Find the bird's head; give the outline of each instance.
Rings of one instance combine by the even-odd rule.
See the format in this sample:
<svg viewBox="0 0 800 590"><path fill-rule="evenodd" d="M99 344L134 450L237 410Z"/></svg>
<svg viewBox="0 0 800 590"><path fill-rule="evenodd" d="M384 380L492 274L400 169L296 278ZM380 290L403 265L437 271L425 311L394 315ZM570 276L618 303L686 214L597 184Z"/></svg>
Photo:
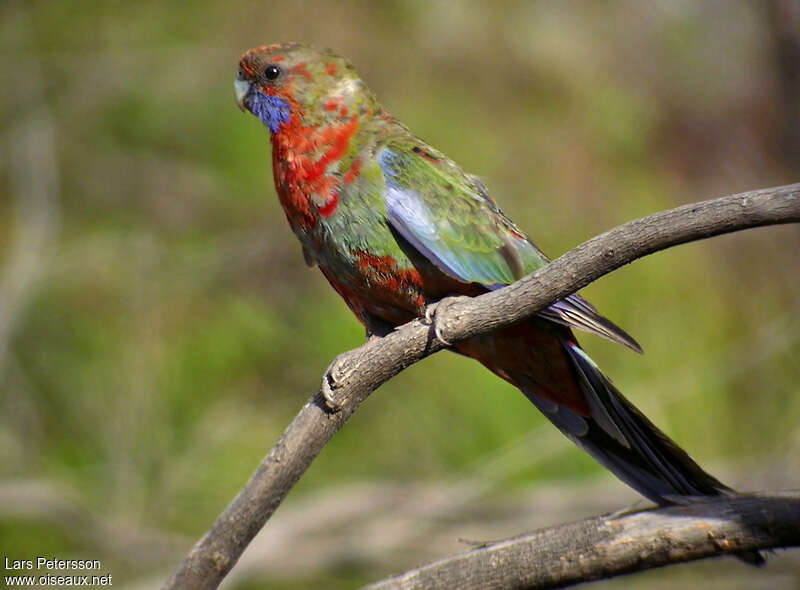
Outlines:
<svg viewBox="0 0 800 590"><path fill-rule="evenodd" d="M272 134L279 133L284 126L294 120L298 121L304 126L319 125L347 118L377 107L374 97L358 76L350 63L329 50L318 50L304 45L291 43L260 46L247 51L240 60L238 74L234 84L237 103L242 110L250 112L260 119Z"/></svg>

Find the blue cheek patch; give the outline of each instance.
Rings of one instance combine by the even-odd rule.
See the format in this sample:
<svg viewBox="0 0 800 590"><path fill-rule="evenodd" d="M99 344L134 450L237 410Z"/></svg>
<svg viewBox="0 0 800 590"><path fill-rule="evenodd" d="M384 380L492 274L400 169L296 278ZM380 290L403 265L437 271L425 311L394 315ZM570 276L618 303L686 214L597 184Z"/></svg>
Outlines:
<svg viewBox="0 0 800 590"><path fill-rule="evenodd" d="M290 106L287 101L277 96L271 95L267 95L257 90L251 94L249 102L250 111L264 123L272 133L277 133L281 124L289 120L290 110Z"/></svg>

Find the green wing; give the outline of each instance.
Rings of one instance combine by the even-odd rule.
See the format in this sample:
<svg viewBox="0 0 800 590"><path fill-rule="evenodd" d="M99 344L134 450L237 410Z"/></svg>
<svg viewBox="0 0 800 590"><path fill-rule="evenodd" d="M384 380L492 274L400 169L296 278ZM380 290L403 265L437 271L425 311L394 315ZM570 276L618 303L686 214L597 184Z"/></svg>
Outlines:
<svg viewBox="0 0 800 590"><path fill-rule="evenodd" d="M502 213L479 180L465 173L447 158L420 142L398 140L389 143L379 152L378 159L385 181L384 200L390 225L419 252L445 274L467 283L478 283L491 290L507 285L547 264L548 258ZM571 295L542 311L540 315L553 321L594 333L641 352L641 348L628 334L598 313L592 305L577 295Z"/></svg>
<svg viewBox="0 0 800 590"><path fill-rule="evenodd" d="M509 284L545 265L549 261L497 207L479 180L466 174L448 160L430 149L417 146L404 150L398 146L388 145L378 156L386 184L385 200L389 221L393 228L443 272L462 281L478 283L490 289Z"/></svg>

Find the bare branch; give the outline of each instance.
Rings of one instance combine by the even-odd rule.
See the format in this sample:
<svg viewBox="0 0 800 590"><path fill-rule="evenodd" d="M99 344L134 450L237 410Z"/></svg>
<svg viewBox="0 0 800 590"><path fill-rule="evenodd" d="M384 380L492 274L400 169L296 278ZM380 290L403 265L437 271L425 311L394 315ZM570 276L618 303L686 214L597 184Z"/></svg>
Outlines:
<svg viewBox="0 0 800 590"><path fill-rule="evenodd" d="M506 589L550 589L698 559L750 550L800 546L800 492L787 492L778 494L718 497L686 505L637 512L620 517L601 516L545 529L442 560L368 586L367 590Z"/></svg>
<svg viewBox="0 0 800 590"><path fill-rule="evenodd" d="M434 323L446 340L452 342L513 323L580 289L600 277L641 257L678 244L753 227L800 221L800 183L744 193L684 206L627 223L586 242L529 276L508 287L474 298L458 298L438 307ZM436 336L433 327L418 319L377 340L340 356L345 375L335 393L342 405L340 411L333 413L327 410L320 393L312 396L256 470L246 485L189 553L163 588L216 588L250 542L277 508L323 447L371 392L404 368L446 347Z"/></svg>

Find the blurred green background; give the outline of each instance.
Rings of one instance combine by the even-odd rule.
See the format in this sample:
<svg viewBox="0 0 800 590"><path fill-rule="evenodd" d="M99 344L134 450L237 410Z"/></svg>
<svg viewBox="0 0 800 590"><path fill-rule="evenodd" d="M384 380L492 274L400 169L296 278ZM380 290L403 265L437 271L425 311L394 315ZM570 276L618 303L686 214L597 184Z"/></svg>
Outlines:
<svg viewBox="0 0 800 590"><path fill-rule="evenodd" d="M0 132L0 554L18 560L41 555L100 559L118 588L156 588L230 500L315 388L332 357L363 342L362 329L316 269L307 269L273 191L268 135L258 121L237 111L231 88L240 54L258 44L294 40L331 48L350 58L389 111L468 170L483 177L505 211L552 257L626 220L696 200L800 180L800 6L795 0L678 2L249 2L42 2L32 0L0 4ZM638 497L559 435L521 395L473 362L442 353L406 371L375 393L323 452L227 580L227 588L349 588L480 542L626 506ZM620 270L583 291L603 312L631 332L647 350L644 358L586 335L582 342L623 392L708 468L742 490L796 488L800 479L800 233L795 225L750 231L672 249ZM727 558L604 583L597 587L798 587L800 555L785 553L760 573Z"/></svg>

